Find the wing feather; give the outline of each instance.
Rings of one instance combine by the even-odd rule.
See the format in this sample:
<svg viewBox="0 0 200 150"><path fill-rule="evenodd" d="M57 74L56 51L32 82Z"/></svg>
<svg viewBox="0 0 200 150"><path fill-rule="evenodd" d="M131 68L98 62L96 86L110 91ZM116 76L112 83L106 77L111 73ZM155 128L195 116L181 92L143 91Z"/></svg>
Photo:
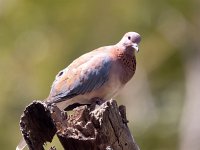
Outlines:
<svg viewBox="0 0 200 150"><path fill-rule="evenodd" d="M50 102L55 103L60 102L64 100L69 99L75 96L87 93L99 88L100 87L109 79L109 74L111 66L111 58L108 56L104 54L105 55L100 55L97 57L92 57L83 63L82 62L84 61L80 61L81 63L77 60L74 62L68 67L62 71L64 73L60 73L57 75L61 74L61 76L57 76L57 77L52 86L52 88L50 94L51 99ZM73 66L77 66L74 69ZM75 63L74 65L72 64Z"/></svg>

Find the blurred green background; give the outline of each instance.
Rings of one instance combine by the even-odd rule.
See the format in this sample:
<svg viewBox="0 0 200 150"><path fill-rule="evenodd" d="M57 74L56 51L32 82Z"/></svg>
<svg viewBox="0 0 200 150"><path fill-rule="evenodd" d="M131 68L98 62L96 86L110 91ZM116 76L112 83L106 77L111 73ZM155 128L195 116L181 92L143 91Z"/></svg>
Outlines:
<svg viewBox="0 0 200 150"><path fill-rule="evenodd" d="M27 105L35 99L43 99L47 97L49 93L51 85L57 72L64 68L74 59L82 54L98 47L117 43L126 32L131 31L135 31L141 34L142 38L140 45L140 51L137 55L137 69L134 77L121 92L117 98L119 104L127 105L127 113L129 121L129 126L141 150L199 150L200 146L198 140L200 140L200 78L200 57L199 53L200 45L200 0L156 0L152 1L144 0L131 0L117 1L113 0L103 1L96 1L92 0L84 1L79 0L75 1L70 0L66 1L62 0L53 1L47 0L0 0L0 112L0 141L1 149L7 150L14 149L21 138L21 134L19 130L19 119L26 105Z"/></svg>

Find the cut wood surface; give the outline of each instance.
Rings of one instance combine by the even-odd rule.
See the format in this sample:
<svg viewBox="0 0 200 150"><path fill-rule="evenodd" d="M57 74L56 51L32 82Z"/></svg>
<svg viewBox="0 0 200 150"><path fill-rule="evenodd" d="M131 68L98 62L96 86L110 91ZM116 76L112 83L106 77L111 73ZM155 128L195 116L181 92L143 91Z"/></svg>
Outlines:
<svg viewBox="0 0 200 150"><path fill-rule="evenodd" d="M35 101L28 106L26 108L21 118L20 123L21 130L24 137L28 145L29 149L34 150L42 150L44 143L53 141L51 140L56 133L64 149L69 150L139 150L139 149L133 138L127 125L127 121L126 117L125 106L118 107L115 100L111 100L99 105L95 103L89 106L86 105L78 107L72 111L71 115L67 115L67 113L60 110L54 105L48 107L41 102ZM56 145L55 147L50 149L56 149Z"/></svg>

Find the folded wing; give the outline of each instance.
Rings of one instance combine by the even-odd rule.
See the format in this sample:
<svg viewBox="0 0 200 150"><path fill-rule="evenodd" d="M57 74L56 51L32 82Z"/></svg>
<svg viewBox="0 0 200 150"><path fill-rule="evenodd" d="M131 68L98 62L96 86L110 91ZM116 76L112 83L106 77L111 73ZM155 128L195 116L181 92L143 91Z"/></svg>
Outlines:
<svg viewBox="0 0 200 150"><path fill-rule="evenodd" d="M93 57L89 57L86 61L82 61L80 57L69 66L58 74L55 81L54 82L51 89L49 102L52 103L57 103L74 97L78 95L87 93L99 88L100 87L109 79L109 74L111 66L111 61L110 57L104 54L100 54L97 56Z"/></svg>

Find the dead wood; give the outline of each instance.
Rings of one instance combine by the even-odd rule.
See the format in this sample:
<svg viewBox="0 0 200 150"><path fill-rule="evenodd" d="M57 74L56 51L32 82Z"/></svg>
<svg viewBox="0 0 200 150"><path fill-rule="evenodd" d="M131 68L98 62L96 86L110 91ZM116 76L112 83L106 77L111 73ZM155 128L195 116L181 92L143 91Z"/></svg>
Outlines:
<svg viewBox="0 0 200 150"><path fill-rule="evenodd" d="M128 122L126 116L125 106L118 107L115 100L110 100L100 105L96 104L93 104L89 106L86 105L78 107L71 112L73 113L67 116L67 113L59 110L55 105L48 107L43 103L38 101L35 101L28 106L26 108L21 118L20 122L20 126L23 136L26 141L30 150L42 150L44 143L53 141L51 140L56 133L64 149L69 150L139 150L139 149L133 138L127 125Z"/></svg>

